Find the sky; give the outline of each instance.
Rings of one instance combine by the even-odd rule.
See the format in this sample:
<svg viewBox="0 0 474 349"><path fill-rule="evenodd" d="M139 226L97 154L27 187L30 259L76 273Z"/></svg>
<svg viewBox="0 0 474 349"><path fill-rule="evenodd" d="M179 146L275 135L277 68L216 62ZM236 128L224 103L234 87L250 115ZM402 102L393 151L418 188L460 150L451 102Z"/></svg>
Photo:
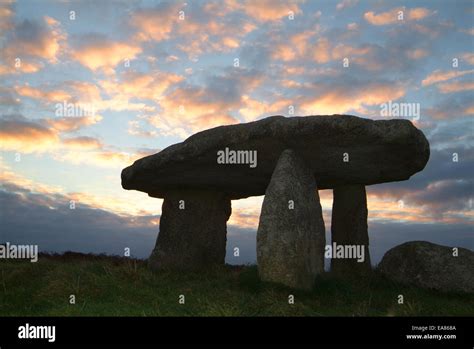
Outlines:
<svg viewBox="0 0 474 349"><path fill-rule="evenodd" d="M408 118L424 132L431 145L431 157L425 169L407 181L367 186L370 248L374 265L387 250L405 241L419 240L474 249L473 211L474 185L473 119L474 109L474 6L472 1L365 1L361 0L313 1L145 1L0 1L0 241L21 244L38 244L40 250L53 252L74 251L122 255L127 247L136 258L148 258L158 234L162 200L121 188L120 171L137 159L157 152L199 131L213 127L252 121L272 115L297 116L345 113L373 119ZM228 223L227 262L233 264L256 263L256 232L263 196L232 201L232 215ZM330 239L332 190L320 191L328 243ZM386 115L381 112L386 104L419 106L420 114ZM240 247L240 257L232 256L233 247Z"/></svg>

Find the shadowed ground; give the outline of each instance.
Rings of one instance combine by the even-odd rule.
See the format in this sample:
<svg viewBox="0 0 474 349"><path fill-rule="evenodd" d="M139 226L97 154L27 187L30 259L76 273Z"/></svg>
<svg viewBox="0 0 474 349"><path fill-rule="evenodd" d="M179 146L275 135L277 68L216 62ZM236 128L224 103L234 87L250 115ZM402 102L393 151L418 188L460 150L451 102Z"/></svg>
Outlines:
<svg viewBox="0 0 474 349"><path fill-rule="evenodd" d="M448 294L399 285L387 280L377 273L373 273L362 279L354 280L340 280L326 274L319 278L318 289L308 292L298 292L279 286L259 282L256 266L225 266L204 273L186 272L179 273L153 272L146 267L146 261L125 258L67 253L63 255L40 255L39 262L5 260L0 263L0 316L132 316L348 316L401 316L442 315L465 316L474 314L474 295ZM405 304L399 306L396 299L399 294L404 294ZM295 295L295 305L288 305L288 294ZM185 295L186 305L180 305L177 298L181 294ZM70 294L76 294L76 305L69 305Z"/></svg>

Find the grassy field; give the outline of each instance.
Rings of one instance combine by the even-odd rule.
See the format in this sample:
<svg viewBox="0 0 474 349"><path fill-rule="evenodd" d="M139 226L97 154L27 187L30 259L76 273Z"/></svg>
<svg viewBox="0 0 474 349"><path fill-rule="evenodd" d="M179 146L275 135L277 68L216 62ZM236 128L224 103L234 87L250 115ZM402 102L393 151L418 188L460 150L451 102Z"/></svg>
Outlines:
<svg viewBox="0 0 474 349"><path fill-rule="evenodd" d="M328 274L318 279L316 288L311 292L298 292L278 286L259 282L256 266L228 266L203 273L153 273L148 270L144 261L125 258L68 253L60 256L41 255L38 262L4 260L0 262L0 316L379 316L474 315L474 295L447 294L394 284L376 273L359 280L340 280ZM404 305L399 305L396 299L399 294L404 294ZM70 294L76 295L76 304L70 304ZM179 295L185 295L185 304L179 304ZM288 304L289 294L294 295L294 304Z"/></svg>

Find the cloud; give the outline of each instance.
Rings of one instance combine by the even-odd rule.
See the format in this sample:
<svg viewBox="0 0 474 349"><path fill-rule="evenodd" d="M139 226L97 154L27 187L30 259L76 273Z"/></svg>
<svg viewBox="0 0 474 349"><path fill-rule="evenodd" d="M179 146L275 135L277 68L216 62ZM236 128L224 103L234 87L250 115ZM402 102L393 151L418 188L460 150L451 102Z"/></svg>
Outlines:
<svg viewBox="0 0 474 349"><path fill-rule="evenodd" d="M44 107L53 114L58 117L62 116L77 117L90 115L92 120L101 121L99 116L94 117L95 113L101 109L104 103L102 100L101 93L97 85L84 81L73 81L67 80L59 83L51 84L43 84L36 86L30 86L27 82L23 85L17 85L12 88L18 96L33 99L42 110Z"/></svg>
<svg viewBox="0 0 474 349"><path fill-rule="evenodd" d="M187 55L192 60L196 60L200 55L214 52L225 53L233 51L240 47L242 41L245 36L257 28L255 24L251 23L250 18L239 16L218 16L208 8L205 4L203 8L194 8L191 16L186 17L186 20L180 22L176 27L174 34L174 40L178 43L177 47Z"/></svg>
<svg viewBox="0 0 474 349"><path fill-rule="evenodd" d="M372 11L366 12L364 15L364 19L371 24L379 26L382 25L387 25L397 23L397 22L402 23L405 21L416 21L421 20L425 18L434 14L435 12L425 8L419 8L407 9L404 7L400 7L398 8L394 8L389 11L376 14Z"/></svg>
<svg viewBox="0 0 474 349"><path fill-rule="evenodd" d="M143 258L148 257L156 239L157 231L155 222L156 216L148 216L133 218L129 216L121 216L99 208L78 202L73 210L69 208L70 197L66 195L35 193L23 187L0 187L0 202L2 209L0 216L2 227L2 239L11 243L22 244L37 244L41 252L57 252L74 251L88 253L105 253L119 255L123 255L125 247L130 248L132 256ZM17 212L23 212L29 219L18 219Z"/></svg>
<svg viewBox="0 0 474 349"><path fill-rule="evenodd" d="M294 60L307 61L312 58L316 63L323 64L344 58L354 58L357 56L365 56L371 54L373 50L373 45L366 45L352 46L348 44L340 43L335 44L336 40L332 40L328 37L320 35L320 28L303 31L290 36L289 38L282 42L272 42L271 57L273 59L289 62ZM365 60L365 57L360 60ZM315 41L313 40L319 38Z"/></svg>
<svg viewBox="0 0 474 349"><path fill-rule="evenodd" d="M334 114L345 113L351 110L355 110L364 106L376 106L391 100L397 100L405 95L405 89L402 85L387 81L361 81L358 79L344 77L345 82L340 81L337 83L334 81L330 83L321 83L315 84L309 88L301 99L297 104L306 114L314 115L321 114Z"/></svg>
<svg viewBox="0 0 474 349"><path fill-rule="evenodd" d="M440 120L447 119L452 120L465 117L465 116L474 115L473 109L474 107L474 102L469 94L462 94L456 93L454 94L450 94L446 97L438 98L437 102L431 107L425 109L422 113L427 115L436 120ZM464 135L465 133L457 131L460 135ZM455 139L452 134L453 140Z"/></svg>
<svg viewBox="0 0 474 349"><path fill-rule="evenodd" d="M124 151L108 150L104 147L99 149L95 148L88 149L87 144L85 148L83 143L75 145L81 146L79 150L69 150L53 153L53 158L57 161L64 161L76 165L88 165L101 168L114 168L118 169L126 167L142 156Z"/></svg>
<svg viewBox="0 0 474 349"><path fill-rule="evenodd" d="M342 0L341 2L336 5L336 10L340 11L354 6L358 3L358 0Z"/></svg>
<svg viewBox="0 0 474 349"><path fill-rule="evenodd" d="M216 52L227 52L237 49L240 45L241 38L257 28L254 24L250 23L249 19L241 16L227 16L231 12L237 10L237 4L232 5L215 2L207 2L202 4L198 3L189 4L163 3L151 8L140 8L132 13L129 23L135 32L134 37L137 42L173 42L173 45L183 52L191 59L195 60L199 56L205 53Z"/></svg>
<svg viewBox="0 0 474 349"><path fill-rule="evenodd" d="M43 119L44 123L50 127L58 132L72 132L88 126L93 125L101 121L102 117L99 115L92 116L70 117L61 117L55 118Z"/></svg>
<svg viewBox="0 0 474 349"><path fill-rule="evenodd" d="M474 65L474 53L466 53L461 56L463 60L467 62L468 64L473 65Z"/></svg>
<svg viewBox="0 0 474 349"><path fill-rule="evenodd" d="M98 71L102 71L107 74L111 74L114 72L114 68L120 63L124 64L126 60L134 60L142 51L141 47L135 44L110 40L105 36L101 34L88 34L82 36L77 39L77 44L71 52L72 58L76 60L84 66L95 72Z"/></svg>
<svg viewBox="0 0 474 349"><path fill-rule="evenodd" d="M0 4L0 38L9 30L13 28L13 17L14 15L13 4L9 2L3 2L1 3Z"/></svg>
<svg viewBox="0 0 474 349"><path fill-rule="evenodd" d="M474 81L455 81L457 82L443 83L437 85L437 86L440 92L445 94L447 93L451 93L465 91L469 91L474 90Z"/></svg>
<svg viewBox="0 0 474 349"><path fill-rule="evenodd" d="M44 67L43 61L47 61L50 64L57 64L59 55L62 51L61 48L64 47L67 36L61 27L58 21L50 17L45 16L40 20L32 20L26 19L17 23L13 23L7 19L2 25L6 27L5 41L0 56L0 74L11 74L20 72L27 73L37 72ZM7 7L0 7L0 18L10 18L12 10Z"/></svg>
<svg viewBox="0 0 474 349"><path fill-rule="evenodd" d="M295 16L303 12L298 5L303 1L295 1L273 0L261 0L259 1L247 0L240 6L234 6L242 11L247 15L252 18L260 22L276 21L289 16L290 10Z"/></svg>
<svg viewBox="0 0 474 349"><path fill-rule="evenodd" d="M0 148L6 151L16 151L22 153L36 153L53 152L59 150L63 147L77 149L81 148L90 149L94 144L97 146L101 143L94 138L86 137L80 137L64 138L61 143L60 133L65 132L69 132L76 131L83 127L91 125L99 121L101 116L89 117L71 117L31 120L19 114L13 114L11 115L3 115L0 119L0 133L1 137Z"/></svg>
<svg viewBox="0 0 474 349"><path fill-rule="evenodd" d="M21 174L14 172L0 157L0 179L1 181L0 190L6 190L10 192L23 193L27 195L30 193L36 197L41 197L41 202L53 209L57 209L62 207L68 208L72 199L78 207L90 206L89 207L108 211L117 215L127 217L159 214L162 200L149 197L144 193L133 191L126 191L121 189L111 194L106 191L101 190L84 192L71 191L67 192L64 187L56 185L47 184L30 179ZM114 170L112 177L106 176L107 181L113 183L116 187L120 187L120 173ZM90 170L82 168L82 172L86 174ZM130 205L130 201L136 201L134 205Z"/></svg>
<svg viewBox="0 0 474 349"><path fill-rule="evenodd" d="M153 116L149 119L150 123L162 132L184 136L203 129L224 124L233 124L239 121L229 114L241 106L242 96L253 91L262 81L262 76L258 71L241 68L226 69L222 74L208 77L205 85L193 85L185 83L165 95L159 102L162 112Z"/></svg>
<svg viewBox="0 0 474 349"><path fill-rule="evenodd" d="M159 133L155 130L145 130L142 126L139 120L130 120L128 123L129 126L128 131L129 134L135 136L139 137L152 138L156 137Z"/></svg>
<svg viewBox="0 0 474 349"><path fill-rule="evenodd" d="M446 71L436 70L434 71L424 79L422 81L422 86L428 86L439 82L443 82L454 78L474 73L474 69L470 70L460 70L452 69L454 70Z"/></svg>
<svg viewBox="0 0 474 349"><path fill-rule="evenodd" d="M58 135L52 130L37 123L24 120L6 119L0 119L0 133L1 139L0 146L2 150L9 151L17 151L23 153L42 152L53 149L59 140Z"/></svg>
<svg viewBox="0 0 474 349"><path fill-rule="evenodd" d="M315 45L313 57L316 62L322 64L329 62L331 58L330 49L330 44L328 39L326 38L319 38Z"/></svg>
<svg viewBox="0 0 474 349"><path fill-rule="evenodd" d="M115 96L122 96L122 99L130 99L134 98L139 99L148 99L158 101L162 98L163 93L170 87L185 79L177 74L155 71L148 73L143 73L135 71L127 71L121 75L120 78L114 81L108 80L102 80L100 83L101 87L110 95Z"/></svg>
<svg viewBox="0 0 474 349"><path fill-rule="evenodd" d="M305 30L291 35L284 41L279 40L282 34L276 33L269 38L272 40L274 36L277 39L270 42L271 48L271 59L281 60L286 62L298 59L303 59L311 54L311 53L314 48L312 44L313 38L315 38L319 31L318 27L315 29Z"/></svg>
<svg viewBox="0 0 474 349"><path fill-rule="evenodd" d="M245 121L252 121L258 118L258 117L271 115L278 114L278 112L283 110L287 111L290 105L292 105L292 101L284 98L278 99L273 102L259 101L261 100L253 99L247 95L243 95L242 102L243 106L239 109L239 113L244 117Z"/></svg>
<svg viewBox="0 0 474 349"><path fill-rule="evenodd" d="M351 58L357 56L363 56L367 55L372 52L373 47L368 45L358 46L360 47L355 47L344 44L337 44L332 50L332 58L336 60L339 60L346 57Z"/></svg>
<svg viewBox="0 0 474 349"><path fill-rule="evenodd" d="M461 29L460 31L463 33L470 35L474 35L474 28L469 28L471 29Z"/></svg>
<svg viewBox="0 0 474 349"><path fill-rule="evenodd" d="M467 224L473 220L472 210L470 204L474 198L474 181L470 174L474 169L474 159L472 151L468 148L462 148L467 142L461 139L459 144L454 143L450 133L462 128L465 123L459 124L455 127L447 130L445 126L435 131L430 138L431 148L430 160L424 170L406 181L376 185L368 187L370 218L381 220L397 220L435 223L435 222ZM439 142L446 135L450 141L446 144L450 148L437 149L441 145L445 145ZM458 162L453 161L453 153L458 154Z"/></svg>
<svg viewBox="0 0 474 349"><path fill-rule="evenodd" d="M107 110L118 111L127 110L152 111L156 108L151 104L132 102L132 100L147 99L154 101L159 99L162 92L175 83L181 81L182 77L174 74L155 71L147 74L131 71L127 71L114 77L109 75L107 79L100 80L97 84L85 81L73 81L69 80L53 85L45 84L35 87L27 85L15 86L14 89L18 95L31 98L39 102L41 106L49 106L50 112L58 117L64 116L75 117L70 120L59 119L55 122L66 125L80 123L81 121L95 123L103 118L96 113Z"/></svg>
<svg viewBox="0 0 474 349"><path fill-rule="evenodd" d="M149 41L151 40L159 42L168 39L175 25L178 24L179 18L179 10L184 9L183 5L175 3L169 3L163 2L152 8L147 8L139 9L133 12L130 18L130 23L132 27L136 29L135 38L140 41Z"/></svg>
<svg viewBox="0 0 474 349"><path fill-rule="evenodd" d="M22 86L15 86L14 89L16 93L23 97L27 97L39 100L44 103L58 102L62 102L71 99L71 95L63 90L46 90L42 88L35 88L28 85Z"/></svg>
<svg viewBox="0 0 474 349"><path fill-rule="evenodd" d="M79 137L66 138L62 140L62 143L68 147L69 148L84 150L95 149L99 149L103 146L101 142L96 138L84 136L77 136Z"/></svg>
<svg viewBox="0 0 474 349"><path fill-rule="evenodd" d="M423 49L414 49L406 52L408 58L417 60L428 56L429 52L427 50Z"/></svg>
<svg viewBox="0 0 474 349"><path fill-rule="evenodd" d="M94 197L81 193L66 193L48 188L38 191L34 183L18 181L14 183L5 181L0 171L2 182L0 186L0 221L2 225L2 240L17 244L37 244L41 252L59 252L72 251L87 253L123 255L125 248L129 248L133 257L148 258L155 245L160 218L159 209L162 200L151 198L142 193L129 196L127 200L114 207L114 203L107 201L105 206L103 197ZM255 263L255 230L229 226L228 230L226 262L233 264ZM150 214L145 211L130 212L130 214L115 213L123 205L128 210L132 207L144 202L148 202L148 208L155 207L159 210ZM233 257L233 247L240 247L240 258ZM19 211L30 219L20 221L17 217ZM70 209L70 200L75 200L75 209Z"/></svg>

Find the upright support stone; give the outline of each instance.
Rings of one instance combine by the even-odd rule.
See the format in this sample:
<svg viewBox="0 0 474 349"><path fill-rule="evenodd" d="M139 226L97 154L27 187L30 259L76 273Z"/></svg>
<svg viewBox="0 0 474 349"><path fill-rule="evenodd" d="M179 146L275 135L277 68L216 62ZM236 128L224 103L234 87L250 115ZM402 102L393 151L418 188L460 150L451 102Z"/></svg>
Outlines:
<svg viewBox="0 0 474 349"><path fill-rule="evenodd" d="M352 245L362 245L364 253L364 261L360 262L355 258L336 258L331 260L331 271L340 274L352 274L370 271L371 267L370 259L367 217L368 215L365 185L348 185L335 188L333 192L332 224L331 228L332 234L332 243L345 246Z"/></svg>
<svg viewBox="0 0 474 349"><path fill-rule="evenodd" d="M231 213L231 203L229 198L221 192L194 190L177 190L167 193L164 199L160 224L160 230L155 247L149 259L150 268L156 270L162 269L185 270L198 269L214 265L223 265L225 260L226 246L226 223Z"/></svg>
<svg viewBox="0 0 474 349"><path fill-rule="evenodd" d="M263 281L277 282L294 288L305 289L311 289L318 274L323 272L324 264L325 232L321 206L314 176L301 159L291 150L285 150L281 155L274 170L264 198L257 235L257 260L259 275Z"/></svg>

